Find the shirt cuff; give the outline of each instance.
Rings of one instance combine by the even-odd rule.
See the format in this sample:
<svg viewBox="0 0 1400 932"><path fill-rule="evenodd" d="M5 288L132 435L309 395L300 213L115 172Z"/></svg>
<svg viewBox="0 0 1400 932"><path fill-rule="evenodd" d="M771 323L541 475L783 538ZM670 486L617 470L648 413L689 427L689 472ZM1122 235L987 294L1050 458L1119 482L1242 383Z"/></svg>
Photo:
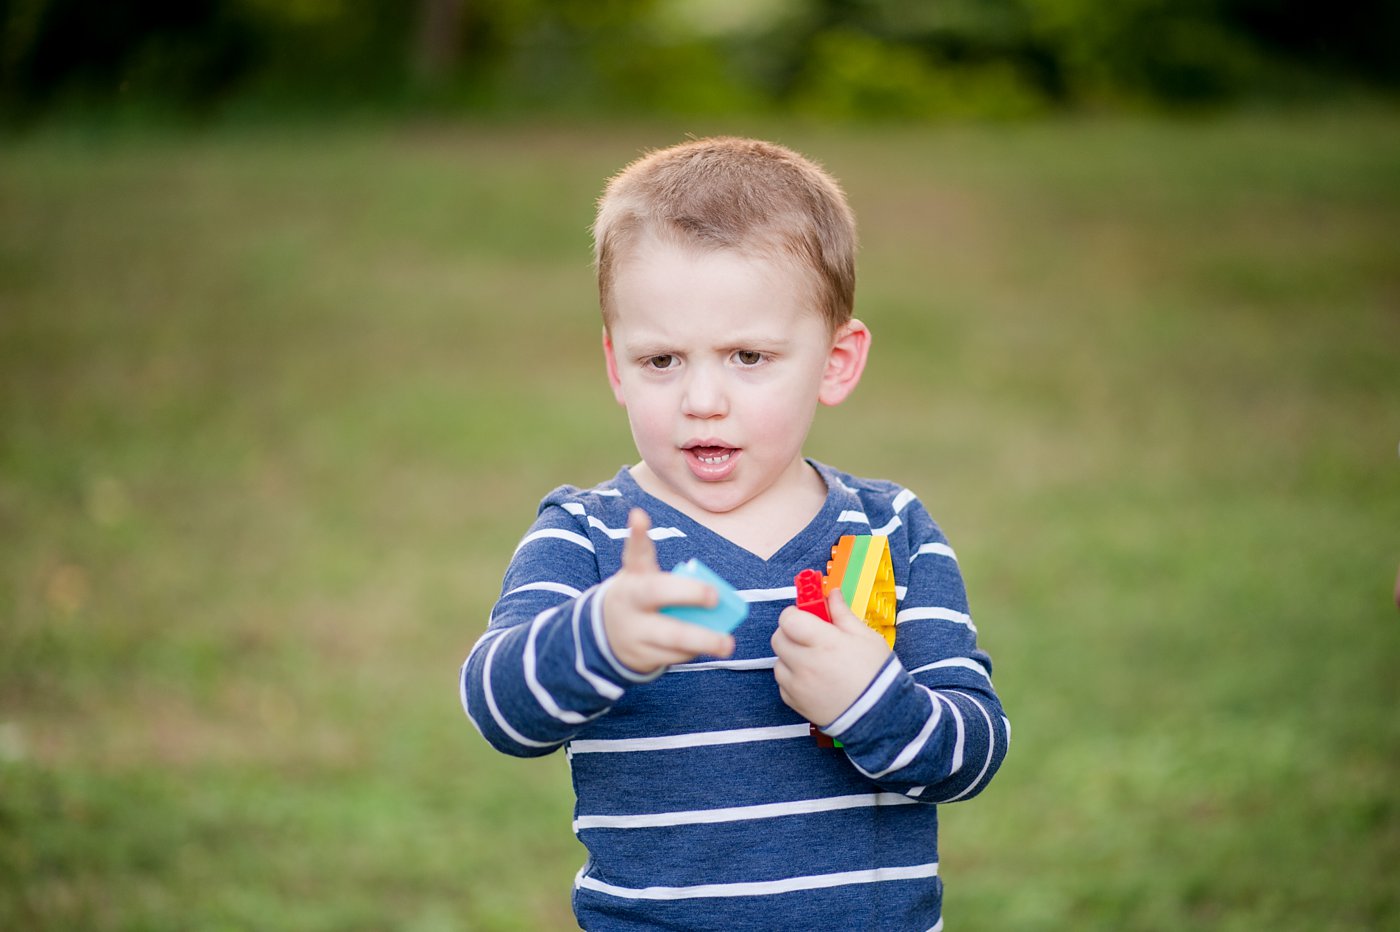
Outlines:
<svg viewBox="0 0 1400 932"><path fill-rule="evenodd" d="M599 653L615 674L623 680L623 684L639 684L653 681L666 672L667 667L663 666L654 671L644 673L632 669L617 658L608 640L604 624L602 607L605 593L612 580L608 579L598 586L592 595L591 603L588 607L590 619L590 627L594 643Z"/></svg>
<svg viewBox="0 0 1400 932"><path fill-rule="evenodd" d="M895 655L891 655L864 691L846 710L827 726L819 729L829 736L839 739L860 722L879 702L889 691L904 671L903 666Z"/></svg>

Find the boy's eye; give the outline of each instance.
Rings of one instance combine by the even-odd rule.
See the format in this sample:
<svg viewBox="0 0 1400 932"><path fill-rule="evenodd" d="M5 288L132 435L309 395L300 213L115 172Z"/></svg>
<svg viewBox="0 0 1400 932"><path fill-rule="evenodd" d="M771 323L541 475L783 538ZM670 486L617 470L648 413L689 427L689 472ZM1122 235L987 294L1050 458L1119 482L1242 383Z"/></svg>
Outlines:
<svg viewBox="0 0 1400 932"><path fill-rule="evenodd" d="M648 368L659 370L665 370L673 367L676 362L676 356L669 354L663 354L649 357L644 361L644 365Z"/></svg>
<svg viewBox="0 0 1400 932"><path fill-rule="evenodd" d="M736 352L734 357L742 366L755 366L762 362L764 357L762 353L757 351L741 350Z"/></svg>

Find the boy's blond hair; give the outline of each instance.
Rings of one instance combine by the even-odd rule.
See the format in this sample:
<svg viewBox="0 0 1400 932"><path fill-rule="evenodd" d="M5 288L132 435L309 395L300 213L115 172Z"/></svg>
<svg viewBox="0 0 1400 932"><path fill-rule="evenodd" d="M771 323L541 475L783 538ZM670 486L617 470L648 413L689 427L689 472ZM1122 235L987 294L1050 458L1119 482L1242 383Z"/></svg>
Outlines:
<svg viewBox="0 0 1400 932"><path fill-rule="evenodd" d="M647 236L699 249L737 249L771 259L792 258L812 274L815 304L833 333L853 316L856 238L854 217L838 184L824 169L795 152L773 143L732 137L715 137L692 141L643 155L611 179L599 201L593 232L600 302L606 326L613 320L611 292L619 263Z"/></svg>

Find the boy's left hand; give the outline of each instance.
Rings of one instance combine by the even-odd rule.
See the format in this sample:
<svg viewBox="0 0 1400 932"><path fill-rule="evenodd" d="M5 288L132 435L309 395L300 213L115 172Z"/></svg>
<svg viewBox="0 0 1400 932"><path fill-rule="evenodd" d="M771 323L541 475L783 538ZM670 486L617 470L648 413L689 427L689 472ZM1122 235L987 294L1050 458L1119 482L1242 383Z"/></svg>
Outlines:
<svg viewBox="0 0 1400 932"><path fill-rule="evenodd" d="M809 721L821 727L830 724L864 692L889 656L890 650L883 637L854 615L845 603L840 590L836 589L828 596L827 605L833 624L792 606L784 610L771 642L777 661L775 675L783 701Z"/></svg>

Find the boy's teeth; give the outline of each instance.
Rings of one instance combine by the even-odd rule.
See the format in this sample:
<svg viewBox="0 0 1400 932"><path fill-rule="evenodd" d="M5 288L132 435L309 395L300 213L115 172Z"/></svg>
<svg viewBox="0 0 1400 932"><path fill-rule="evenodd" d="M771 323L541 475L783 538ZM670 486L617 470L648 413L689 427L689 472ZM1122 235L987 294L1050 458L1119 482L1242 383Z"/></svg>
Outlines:
<svg viewBox="0 0 1400 932"><path fill-rule="evenodd" d="M691 448L692 454L701 462L707 465L718 465L728 461L734 451L730 448L719 446L697 446Z"/></svg>

